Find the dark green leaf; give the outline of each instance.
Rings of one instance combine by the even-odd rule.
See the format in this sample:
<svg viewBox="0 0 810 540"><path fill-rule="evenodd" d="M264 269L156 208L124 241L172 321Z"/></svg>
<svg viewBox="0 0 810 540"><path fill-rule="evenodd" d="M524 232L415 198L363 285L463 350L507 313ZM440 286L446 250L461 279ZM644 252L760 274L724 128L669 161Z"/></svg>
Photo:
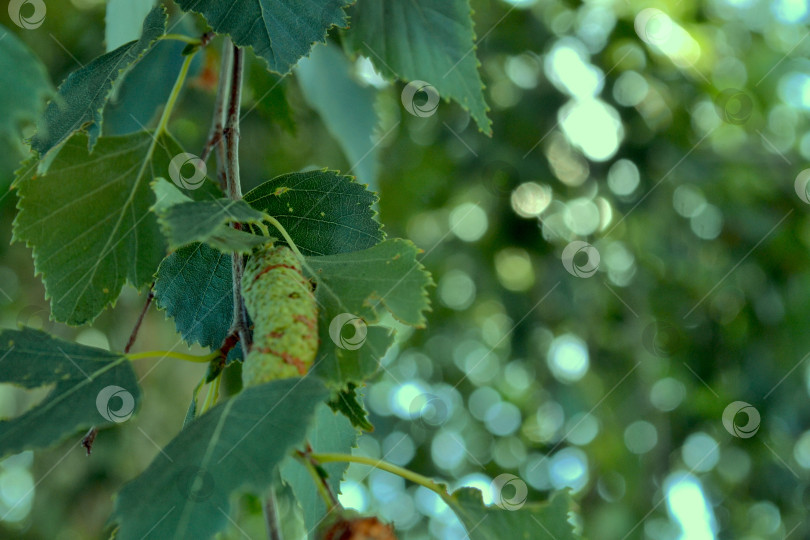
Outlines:
<svg viewBox="0 0 810 540"><path fill-rule="evenodd" d="M300 58L308 54L313 43L324 41L328 29L332 26L345 26L346 16L343 8L352 2L348 0L312 0L305 2L294 0L236 0L232 2L223 2L219 0L178 0L178 4L183 10L201 13L216 32L229 34L236 45L253 47L255 54L265 59L270 70L285 75Z"/></svg>
<svg viewBox="0 0 810 540"><path fill-rule="evenodd" d="M155 282L155 300L158 306L174 319L177 330L186 342L199 344L213 349L221 346L229 331L233 317L233 298L232 265L231 257L204 244L197 243L181 248L167 257L159 266Z"/></svg>
<svg viewBox="0 0 810 540"><path fill-rule="evenodd" d="M101 56L74 72L60 85L57 96L48 106L35 136L32 141L32 147L42 155L69 138L76 131L89 123L87 143L88 151L92 150L101 132L102 118L102 111L112 91L116 80L138 60L165 31L166 18L165 9L159 6L150 11L143 24L143 31L140 39L121 46L117 49Z"/></svg>
<svg viewBox="0 0 810 540"><path fill-rule="evenodd" d="M120 524L116 540L141 539L148 535L153 538L204 539L212 537L228 523L229 499L234 492L246 490L262 495L273 480L273 471L292 448L303 441L317 405L327 396L323 385L312 377L297 379L285 379L249 388L203 414L192 422L159 453L144 473L123 488L116 499L113 519Z"/></svg>
<svg viewBox="0 0 810 540"><path fill-rule="evenodd" d="M266 182L245 194L244 198L251 206L276 218L287 230L299 249L306 255L327 255L367 249L381 241L384 235L371 207L377 200L376 196L350 177L340 175L333 171L322 170L299 173L293 173L282 175Z"/></svg>
<svg viewBox="0 0 810 540"><path fill-rule="evenodd" d="M129 360L123 355L60 340L40 331L29 328L0 331L0 382L10 383L31 389L49 385L54 386L41 403L18 417L0 422L0 457L27 449L48 447L92 426L102 427L125 421L134 411L140 400L140 390Z"/></svg>
<svg viewBox="0 0 810 540"><path fill-rule="evenodd" d="M455 100L469 111L481 130L491 136L491 122L487 116L488 108L484 99L483 84L479 75L471 8L468 0L359 0L350 12L352 24L351 30L346 33L347 46L369 58L381 73L407 81L424 81L436 88L442 97Z"/></svg>

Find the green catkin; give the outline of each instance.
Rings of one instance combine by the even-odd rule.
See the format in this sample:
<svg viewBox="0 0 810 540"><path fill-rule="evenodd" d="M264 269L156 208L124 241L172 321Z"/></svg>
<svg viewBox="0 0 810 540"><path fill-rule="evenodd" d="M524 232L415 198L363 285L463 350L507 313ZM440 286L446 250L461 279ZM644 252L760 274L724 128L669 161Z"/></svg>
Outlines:
<svg viewBox="0 0 810 540"><path fill-rule="evenodd" d="M253 321L253 344L244 362L242 378L245 386L252 386L278 379L305 375L313 363L318 349L317 306L310 282L304 277L299 259L288 247L271 243L258 249L247 263L242 280L242 291L246 307Z"/></svg>

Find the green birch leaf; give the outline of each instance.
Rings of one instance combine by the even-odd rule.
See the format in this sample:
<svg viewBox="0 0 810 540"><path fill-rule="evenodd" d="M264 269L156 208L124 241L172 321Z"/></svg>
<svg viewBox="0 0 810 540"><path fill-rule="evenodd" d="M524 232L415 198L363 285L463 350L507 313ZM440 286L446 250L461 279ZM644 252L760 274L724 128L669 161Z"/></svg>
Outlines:
<svg viewBox="0 0 810 540"><path fill-rule="evenodd" d="M573 511L573 502L568 492L555 492L547 503L528 503L511 507L507 504L503 504L504 508L497 506L487 506L483 504L481 492L473 488L462 488L449 495L442 496L444 500L456 514L464 525L471 540L501 540L505 538L527 540L542 538L552 538L556 540L574 540L580 536L575 535L573 525L568 521L569 513Z"/></svg>
<svg viewBox="0 0 810 540"><path fill-rule="evenodd" d="M266 61L270 70L283 75L287 74L300 58L307 55L315 42L324 42L327 31L332 26L346 27L346 17L344 7L350 4L352 0L310 0L306 2L295 0L236 0L232 2L223 2L219 0L178 0L178 5L185 11L193 11L202 14L208 23L216 32L229 34L234 43L242 47L251 46L256 54Z"/></svg>
<svg viewBox="0 0 810 540"><path fill-rule="evenodd" d="M35 122L45 108L47 99L53 96L55 92L45 67L36 55L18 38L0 24L0 139L16 140L21 138L21 127Z"/></svg>
<svg viewBox="0 0 810 540"><path fill-rule="evenodd" d="M152 209L158 215L158 221L171 249L175 249L197 242L204 242L226 253L238 252L249 253L253 247L267 242L268 238L232 228L229 223L262 223L263 213L254 209L242 200L236 201L225 198L217 198L193 200L185 195L176 187L161 177L153 183L152 187L156 197L156 202Z"/></svg>
<svg viewBox="0 0 810 540"><path fill-rule="evenodd" d="M212 537L228 524L231 495L242 490L262 495L272 483L275 469L294 447L302 443L317 406L327 395L324 385L311 377L279 380L248 388L198 417L181 431L156 457L144 473L123 488L116 499L113 520L119 524L116 540L139 540L145 537L172 539L206 539Z"/></svg>
<svg viewBox="0 0 810 540"><path fill-rule="evenodd" d="M432 284L431 276L416 259L419 250L411 241L400 239L388 239L367 250L320 257L306 257L317 283L316 296L322 309L332 310L337 309L356 315L368 324L378 323L382 314L380 307L388 309L396 319L405 324L422 328L425 324L424 312L431 308L426 288Z"/></svg>
<svg viewBox="0 0 810 540"><path fill-rule="evenodd" d="M385 238L372 206L377 200L376 195L354 181L352 177L341 175L334 171L321 170L281 175L266 182L247 193L243 199L253 207L276 218L285 228L304 255L326 255L367 249Z"/></svg>
<svg viewBox="0 0 810 540"><path fill-rule="evenodd" d="M358 433L349 420L341 415L336 415L326 404L320 403L316 411L315 418L307 433L306 439L315 453L338 453L351 454L351 450L356 446ZM304 521L307 531L313 532L327 513L327 509L314 483L311 475L305 466L293 456L289 456L281 463L280 472L282 480L291 487L303 513ZM322 465L328 475L327 482L335 495L340 494L340 483L349 464L345 462L333 462Z"/></svg>
<svg viewBox="0 0 810 540"><path fill-rule="evenodd" d="M320 257L308 257L307 261L317 285L315 291L319 309L318 324L320 344L314 373L342 389L349 382L359 384L376 372L380 361L393 342L393 333L390 329L374 325L380 322L384 309L389 310L395 318L406 324L421 327L425 324L424 312L430 309L427 288L432 282L430 276L416 258L419 249L411 242L400 239L388 239L367 250Z"/></svg>
<svg viewBox="0 0 810 540"><path fill-rule="evenodd" d="M0 457L30 449L46 448L93 426L103 427L126 421L140 402L140 390L129 360L123 355L58 339L38 330L22 328L18 330L5 330L0 333L0 381L31 389L50 385L54 386L41 403L16 418L0 421Z"/></svg>
<svg viewBox="0 0 810 540"><path fill-rule="evenodd" d="M121 137L102 137L91 156L88 149L88 134L77 133L67 141L44 176L30 176L19 183L18 214L14 222L13 239L32 247L36 272L42 276L55 320L75 325L91 322L103 309L116 301L126 279L137 288L149 283L165 252L165 244L154 215L148 210L155 200L149 184L155 177L166 174L171 159L183 150L170 137L162 136L156 140L148 131Z"/></svg>
<svg viewBox="0 0 810 540"><path fill-rule="evenodd" d="M314 47L309 58L302 59L295 70L302 93L309 105L317 111L329 131L339 144L345 155L351 168L348 172L356 175L359 180L375 186L379 164L378 159L377 143L375 136L378 120L374 105L377 92L373 87L361 85L352 75L351 70L352 66L340 48L332 45Z"/></svg>
<svg viewBox="0 0 810 540"><path fill-rule="evenodd" d="M319 312L319 333L320 345L313 369L313 373L325 380L331 388L339 390L343 389L349 384L360 384L375 375L380 369L380 363L386 352L394 344L394 333L391 329L379 326L369 326L365 329L366 335L359 348L345 348L337 345L332 339L329 332L332 321L340 314L338 309L327 310L322 308ZM355 329L350 325L344 325L344 333L350 338L354 335ZM349 416L350 420L355 417Z"/></svg>
<svg viewBox="0 0 810 540"><path fill-rule="evenodd" d="M89 124L87 142L88 151L92 151L101 132L102 118L102 111L113 90L116 80L140 58L165 31L166 19L165 8L159 6L150 11L143 23L143 31L140 39L121 46L115 50L100 56L68 76L58 89L58 95L48 106L43 117L39 123L37 132L32 141L32 148L43 155L53 148L61 144L82 127Z"/></svg>
<svg viewBox="0 0 810 540"><path fill-rule="evenodd" d="M182 53L187 44L174 40L158 40L125 75L116 82L113 92L106 104L103 113L103 121L102 136L123 135L143 130L143 126L155 125L156 118L168 100L185 58ZM200 54L190 63L187 80L192 81L200 73L203 62ZM173 33L183 33L190 35L197 32L190 20L181 19L179 24L173 29Z"/></svg>
<svg viewBox="0 0 810 540"><path fill-rule="evenodd" d="M154 289L156 305L174 319L176 329L187 343L198 343L203 346L213 349L220 347L227 336L233 319L233 298L232 265L231 257L205 244L195 243L177 250L161 262L157 272Z"/></svg>
<svg viewBox="0 0 810 540"><path fill-rule="evenodd" d="M481 131L491 136L491 122L487 116L488 107L484 99L483 84L478 71L479 64L475 54L475 36L469 0L359 0L350 11L351 29L345 33L348 48L369 58L381 73L406 81L423 81L433 86L443 98L452 99L469 111Z"/></svg>

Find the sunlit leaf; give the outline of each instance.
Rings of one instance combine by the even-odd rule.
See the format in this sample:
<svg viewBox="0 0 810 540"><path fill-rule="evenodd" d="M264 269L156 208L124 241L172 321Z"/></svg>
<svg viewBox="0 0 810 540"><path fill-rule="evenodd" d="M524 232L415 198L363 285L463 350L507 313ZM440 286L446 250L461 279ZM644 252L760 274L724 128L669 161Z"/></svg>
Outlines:
<svg viewBox="0 0 810 540"><path fill-rule="evenodd" d="M483 133L491 134L491 122L487 116L488 108L484 99L483 84L479 75L471 8L468 0L358 0L350 11L352 26L346 33L347 46L370 59L381 73L407 81L423 81L433 86L441 97L455 100L469 111Z"/></svg>
<svg viewBox="0 0 810 540"><path fill-rule="evenodd" d="M352 65L338 46L315 46L310 57L301 60L295 70L303 94L308 103L318 112L329 131L338 142L347 158L350 168L347 172L356 175L360 181L374 185L378 169L377 142L374 137L378 122L374 104L376 93L373 87L360 85L352 75Z"/></svg>

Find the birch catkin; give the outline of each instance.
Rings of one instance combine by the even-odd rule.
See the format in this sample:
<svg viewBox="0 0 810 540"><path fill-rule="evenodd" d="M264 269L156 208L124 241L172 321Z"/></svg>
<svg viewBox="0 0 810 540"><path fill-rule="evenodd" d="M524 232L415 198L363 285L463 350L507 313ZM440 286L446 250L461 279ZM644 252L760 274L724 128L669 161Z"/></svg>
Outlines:
<svg viewBox="0 0 810 540"><path fill-rule="evenodd" d="M248 261L242 280L242 291L247 309L253 321L253 344L243 364L243 382L246 387L264 383L278 379L305 375L312 365L318 349L317 306L310 282L303 275L300 261L287 246L269 244L258 249Z"/></svg>

